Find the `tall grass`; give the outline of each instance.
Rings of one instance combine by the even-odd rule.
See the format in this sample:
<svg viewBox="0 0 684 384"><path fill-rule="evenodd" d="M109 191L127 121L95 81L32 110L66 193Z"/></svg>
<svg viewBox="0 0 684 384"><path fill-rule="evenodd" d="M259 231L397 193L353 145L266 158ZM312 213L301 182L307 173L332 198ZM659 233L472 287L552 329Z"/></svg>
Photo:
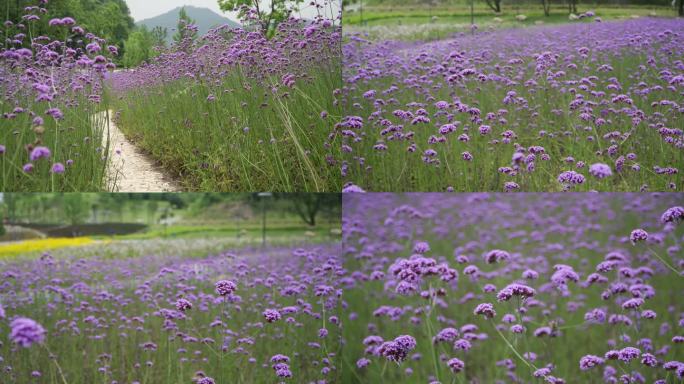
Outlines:
<svg viewBox="0 0 684 384"><path fill-rule="evenodd" d="M111 57L116 54L116 47L107 46L105 40L85 31L71 18L51 19L52 37L34 35L35 23L42 13L35 7L26 7L23 22L7 21L0 28L0 33L7 38L0 52L0 146L0 191L101 191L105 182L107 159L107 142L102 140L106 132L106 122L96 119L95 114L107 104L102 91L103 78L107 70L113 68ZM42 156L30 158L35 147L46 148Z"/></svg>
<svg viewBox="0 0 684 384"><path fill-rule="evenodd" d="M341 68L338 60L331 66L311 68L306 79L299 80L293 88L286 91L287 96L274 98L269 87L277 87L280 79L272 75L266 83L245 77L238 68L223 77L219 85L199 83L189 80L179 80L148 89L131 90L117 100L117 123L127 136L180 179L184 189L198 191L247 191L262 190L285 191L334 191L340 188L340 172L326 161L331 156L339 156L339 143L334 141L325 146L335 121L341 114L333 96L333 91L341 87ZM212 102L206 102L213 89L225 90ZM329 116L321 117L321 111L327 111Z"/></svg>
<svg viewBox="0 0 684 384"><path fill-rule="evenodd" d="M65 104L54 104L63 107L64 119L57 121L48 117L38 131L32 124L32 117L26 112L11 120L0 119L0 142L8 149L0 157L1 176L0 181L0 190L8 192L18 192L25 191L38 192L75 191L82 192L103 190L106 174L105 170L107 162L106 139L103 147L103 135L106 135L106 122L96 120L95 115L101 106L90 103L85 97L77 96L70 101L76 105L67 108ZM24 164L31 163L29 159L30 149L38 145L50 148L52 153L51 158L33 162L33 168L29 173L23 170ZM29 110L42 112L48 106L43 103L35 103L27 97L18 103ZM63 174L55 174L50 171L54 163L64 164L67 169ZM0 113L11 113L13 106L3 102L0 106Z"/></svg>
<svg viewBox="0 0 684 384"><path fill-rule="evenodd" d="M126 134L179 179L186 189L196 191L338 191L341 187L339 172L340 145L334 127L342 113L335 94L341 86L340 28L321 18L311 25L294 19L280 25L272 38L267 38L256 32L218 28L197 41L186 40L160 56L151 64L115 76L112 86L117 96L115 121Z"/></svg>

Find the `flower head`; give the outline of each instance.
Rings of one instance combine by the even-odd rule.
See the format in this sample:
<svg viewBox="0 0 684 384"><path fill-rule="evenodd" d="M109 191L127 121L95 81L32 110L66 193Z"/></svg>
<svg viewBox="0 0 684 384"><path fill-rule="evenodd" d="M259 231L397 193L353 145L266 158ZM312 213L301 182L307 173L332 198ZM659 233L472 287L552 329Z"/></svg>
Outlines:
<svg viewBox="0 0 684 384"><path fill-rule="evenodd" d="M266 309L263 313L263 315L267 322L272 323L276 321L281 319L281 313L278 311L274 309Z"/></svg>
<svg viewBox="0 0 684 384"><path fill-rule="evenodd" d="M31 152L29 157L31 161L35 161L42 158L48 158L51 156L51 152L49 148L42 146L36 146Z"/></svg>
<svg viewBox="0 0 684 384"><path fill-rule="evenodd" d="M61 174L65 172L65 166L61 163L57 162L59 163L54 163L51 168L51 172L57 174Z"/></svg>
<svg viewBox="0 0 684 384"><path fill-rule="evenodd" d="M193 307L190 301L189 301L185 299L181 298L182 299L178 299L176 303L176 309L179 311L184 312L192 308Z"/></svg>
<svg viewBox="0 0 684 384"><path fill-rule="evenodd" d="M225 296L231 294L236 291L237 287L237 286L233 281L227 280L221 280L217 282L216 282L215 286L216 292L220 295Z"/></svg>
<svg viewBox="0 0 684 384"><path fill-rule="evenodd" d="M661 218L661 222L664 224L669 223L673 223L677 224L683 220L684 220L684 207L680 206L675 206L670 208L669 208L662 214Z"/></svg>
<svg viewBox="0 0 684 384"><path fill-rule="evenodd" d="M453 373L457 373L461 372L464 368L465 366L464 362L457 358L453 358L447 361L447 365L451 370Z"/></svg>
<svg viewBox="0 0 684 384"><path fill-rule="evenodd" d="M415 349L416 345L416 339L409 335L403 335L396 338L392 341L383 342L378 349L379 354L383 356L390 361L401 362L405 360L411 350Z"/></svg>
<svg viewBox="0 0 684 384"><path fill-rule="evenodd" d="M610 167L606 164L602 163L595 163L590 166L589 171L590 174L599 179L602 179L608 177L612 175L612 171Z"/></svg>
<svg viewBox="0 0 684 384"><path fill-rule="evenodd" d="M474 311L474 314L478 315L482 315L486 318L492 318L497 315L492 304L490 303L480 303L482 304L478 304Z"/></svg>
<svg viewBox="0 0 684 384"><path fill-rule="evenodd" d="M502 250L496 249L495 249L486 253L484 257L486 262L490 264L497 263L509 260L511 255L507 252Z"/></svg>
<svg viewBox="0 0 684 384"><path fill-rule="evenodd" d="M581 370L587 370L596 366L601 365L606 361L602 358L594 355L584 355L580 360L579 365Z"/></svg>
<svg viewBox="0 0 684 384"><path fill-rule="evenodd" d="M644 241L648 239L648 234L645 230L641 229L636 229L631 232L630 236L630 240L632 244L636 244L637 242Z"/></svg>
<svg viewBox="0 0 684 384"><path fill-rule="evenodd" d="M39 324L35 321L28 318L20 317L14 319L10 324L11 329L9 338L14 343L22 347L29 347L35 343L41 343L45 340L46 330Z"/></svg>
<svg viewBox="0 0 684 384"><path fill-rule="evenodd" d="M533 297L537 292L532 288L522 284L514 283L509 285L505 288L500 291L497 295L497 299L500 301L507 301L514 296L520 296L524 298Z"/></svg>

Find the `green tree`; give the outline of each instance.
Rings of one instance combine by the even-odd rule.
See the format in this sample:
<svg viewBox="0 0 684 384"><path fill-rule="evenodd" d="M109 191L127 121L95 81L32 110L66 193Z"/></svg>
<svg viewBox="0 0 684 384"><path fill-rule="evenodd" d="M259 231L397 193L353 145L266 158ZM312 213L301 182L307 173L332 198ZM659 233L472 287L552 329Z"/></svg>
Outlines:
<svg viewBox="0 0 684 384"><path fill-rule="evenodd" d="M340 194L332 193L292 193L283 196L291 200L293 205L293 209L302 220L307 224L311 226L315 226L317 217L320 212L326 210L334 210L334 207L341 206L341 198Z"/></svg>
<svg viewBox="0 0 684 384"><path fill-rule="evenodd" d="M7 218L11 224L17 220L17 204L15 196L13 193L3 193L3 199L6 206L7 214Z"/></svg>
<svg viewBox="0 0 684 384"><path fill-rule="evenodd" d="M87 218L89 211L88 205L84 201L83 197L84 195L80 193L66 193L63 198L63 207L65 216L69 223L73 225L81 223Z"/></svg>
<svg viewBox="0 0 684 384"><path fill-rule="evenodd" d="M501 12L501 0L485 0L487 5L491 8L494 12L499 13Z"/></svg>
<svg viewBox="0 0 684 384"><path fill-rule="evenodd" d="M154 200L151 200L147 201L146 209L147 215L147 222L148 224L152 224L155 222L156 216L158 209L158 201Z"/></svg>
<svg viewBox="0 0 684 384"><path fill-rule="evenodd" d="M272 33L279 23L287 19L291 13L298 10L299 4L303 3L303 0L271 0L269 5L261 4L259 0L218 0L219 7L224 11L231 12L237 12L239 17L244 20L250 9L254 11L257 19L256 22L259 29L264 35L268 35Z"/></svg>
<svg viewBox="0 0 684 384"><path fill-rule="evenodd" d="M179 12L179 17L177 26L177 30L172 39L177 43L179 43L187 37L194 39L196 36L196 32L191 30L187 28L188 25L196 23L187 14L184 7L182 7Z"/></svg>
<svg viewBox="0 0 684 384"><path fill-rule="evenodd" d="M96 202L91 205L91 213L92 220L94 223L98 223L99 221L99 219L98 214L100 209L100 205Z"/></svg>
<svg viewBox="0 0 684 384"><path fill-rule="evenodd" d="M145 61L149 60L153 55L153 50L154 40L153 35L149 32L145 26L141 26L131 33L125 44L126 51L123 57L123 65L126 67L133 67L138 65Z"/></svg>
<svg viewBox="0 0 684 384"><path fill-rule="evenodd" d="M166 46L166 39L168 35L168 33L167 28L163 28L160 26L156 26L151 31L154 47L165 48Z"/></svg>

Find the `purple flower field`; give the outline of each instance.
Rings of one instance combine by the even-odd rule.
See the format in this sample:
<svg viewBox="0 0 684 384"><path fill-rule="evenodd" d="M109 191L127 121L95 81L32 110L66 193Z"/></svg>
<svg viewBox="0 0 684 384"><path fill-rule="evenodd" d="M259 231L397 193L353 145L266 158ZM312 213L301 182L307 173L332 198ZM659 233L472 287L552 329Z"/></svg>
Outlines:
<svg viewBox="0 0 684 384"><path fill-rule="evenodd" d="M371 41L360 35L350 35L343 49L345 116L337 127L345 138L342 149L345 157L342 172L345 184L371 191L665 191L681 189L684 184L681 173L684 119L684 23L681 19L641 18L635 20L587 23L478 32L473 36L463 34L433 42Z"/></svg>
<svg viewBox="0 0 684 384"><path fill-rule="evenodd" d="M681 383L684 378L684 254L681 249L684 238L684 196L680 194L464 194L416 193L412 194L345 194L343 221L344 256L352 276L344 280L344 297L350 312L344 322L344 356L348 369L343 371L343 383Z"/></svg>
<svg viewBox="0 0 684 384"><path fill-rule="evenodd" d="M20 23L7 21L0 28L0 33L8 38L0 50L0 87L2 91L0 107L0 191L87 191L100 190L104 182L106 157L103 153L102 138L106 127L104 121L96 121L94 114L100 109L103 98L105 73L115 67L112 58L118 54L118 48L83 28L71 17L50 19L48 23L54 34L61 37L57 39L34 35L35 25L46 12L46 0L24 8L24 15Z"/></svg>
<svg viewBox="0 0 684 384"><path fill-rule="evenodd" d="M684 384L684 117L684 18L671 18L675 5L568 2L517 3L404 0L252 0L168 1L153 10L149 0L5 0L0 49L0 384L595 384Z"/></svg>
<svg viewBox="0 0 684 384"><path fill-rule="evenodd" d="M337 2L325 0L306 5L317 10L316 16L306 20L288 17L268 32L255 31L252 11L246 13L243 27L218 26L203 36L197 36L197 26L188 23L184 28L184 38L168 47L155 49L155 57L137 67L115 71L120 48L83 29L73 17L51 18L46 26L53 37L34 35L37 23L44 23L50 7L61 8L45 0L23 8L20 22L7 20L0 29L6 40L0 51L0 83L3 101L0 105L0 190L42 192L119 190L115 184L119 178L109 165L137 161L123 158L119 147L113 148L111 118L125 134L126 143L138 147L183 190L220 191L339 191L342 186L339 169L341 145L334 126L343 116L337 98L341 84L341 31Z"/></svg>
<svg viewBox="0 0 684 384"><path fill-rule="evenodd" d="M47 253L38 259L2 263L0 286L0 383L275 383L280 382L315 383L338 382L341 371L340 348L342 301L341 277L344 273L338 244L290 248L248 248L197 257L155 253L135 258L98 256L76 252L69 256L53 256Z"/></svg>

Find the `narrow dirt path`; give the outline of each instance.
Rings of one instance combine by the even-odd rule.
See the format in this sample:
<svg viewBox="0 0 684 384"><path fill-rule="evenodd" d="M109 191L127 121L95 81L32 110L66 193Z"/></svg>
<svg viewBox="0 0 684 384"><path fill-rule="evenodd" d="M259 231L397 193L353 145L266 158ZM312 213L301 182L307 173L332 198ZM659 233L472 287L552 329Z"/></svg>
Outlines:
<svg viewBox="0 0 684 384"><path fill-rule="evenodd" d="M116 126L111 119L113 111L109 110L109 126L107 130L106 122L108 117L105 111L98 113L96 118L105 120L105 127L102 146L106 148L108 138L110 160L107 171L107 189L113 192L174 192L183 190L179 184L168 175L147 156L138 149L134 144L127 140L123 133Z"/></svg>

